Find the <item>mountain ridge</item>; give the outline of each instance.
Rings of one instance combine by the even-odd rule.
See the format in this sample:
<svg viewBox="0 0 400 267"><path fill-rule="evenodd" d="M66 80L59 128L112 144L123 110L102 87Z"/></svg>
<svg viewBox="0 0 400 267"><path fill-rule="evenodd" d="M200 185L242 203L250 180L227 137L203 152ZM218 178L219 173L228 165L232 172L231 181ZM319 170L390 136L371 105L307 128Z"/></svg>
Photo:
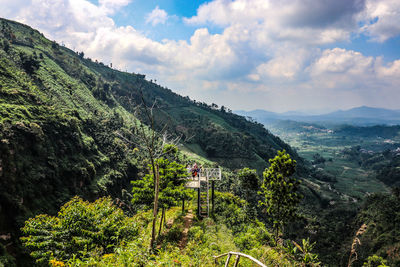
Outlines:
<svg viewBox="0 0 400 267"><path fill-rule="evenodd" d="M323 114L315 115L310 115L302 113L298 114L294 110L288 114L286 113L277 113L260 109L249 111L239 110L235 113L245 116L249 116L258 121L265 124L269 124L275 120L290 120L308 122L326 122L338 124L348 123L358 125L388 124L400 124L400 110L389 109L364 106L362 106L344 110L339 110Z"/></svg>

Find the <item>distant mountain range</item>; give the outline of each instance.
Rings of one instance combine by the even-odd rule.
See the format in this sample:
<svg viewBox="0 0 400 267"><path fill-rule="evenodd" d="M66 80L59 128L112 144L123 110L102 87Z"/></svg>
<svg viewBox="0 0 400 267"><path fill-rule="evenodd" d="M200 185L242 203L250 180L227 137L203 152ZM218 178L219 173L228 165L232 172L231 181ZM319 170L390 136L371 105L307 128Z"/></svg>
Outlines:
<svg viewBox="0 0 400 267"><path fill-rule="evenodd" d="M319 123L324 125L331 124L343 124L360 125L360 126L381 124L392 125L400 124L400 110L393 110L381 108L377 108L362 106L346 110L340 110L326 114L316 115L311 115L301 112L292 111L283 113L279 113L263 110L244 111L242 110L235 111L237 114L252 118L259 122L267 125L275 122L278 120L288 120Z"/></svg>

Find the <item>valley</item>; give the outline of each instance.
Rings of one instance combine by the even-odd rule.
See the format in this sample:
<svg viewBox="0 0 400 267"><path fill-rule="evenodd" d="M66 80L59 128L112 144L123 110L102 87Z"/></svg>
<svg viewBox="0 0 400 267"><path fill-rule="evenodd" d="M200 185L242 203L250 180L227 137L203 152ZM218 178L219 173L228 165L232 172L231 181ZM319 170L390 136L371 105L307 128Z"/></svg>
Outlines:
<svg viewBox="0 0 400 267"><path fill-rule="evenodd" d="M349 152L353 148L357 147L357 153L364 155L364 157L375 157L385 151L392 151L392 153L397 155L400 145L400 128L397 126L383 126L359 127L347 125L337 125L326 127L316 124L311 124L302 122L288 121L280 121L273 124L267 124L266 127L274 134L280 137L297 151L299 155L309 161L312 165L315 171L322 170L327 173L329 177L334 177L335 181L329 181L329 188L334 188L345 196L351 197L353 201L358 201L373 193L388 192L390 191L389 187L379 180L373 166L367 165L363 165L359 159L350 156ZM380 163L386 162L383 158Z"/></svg>

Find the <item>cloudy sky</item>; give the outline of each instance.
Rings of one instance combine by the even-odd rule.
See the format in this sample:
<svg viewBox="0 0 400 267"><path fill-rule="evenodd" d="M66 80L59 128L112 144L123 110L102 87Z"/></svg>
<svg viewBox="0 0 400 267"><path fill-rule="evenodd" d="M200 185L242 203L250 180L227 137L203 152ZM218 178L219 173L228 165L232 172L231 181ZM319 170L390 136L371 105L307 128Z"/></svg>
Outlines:
<svg viewBox="0 0 400 267"><path fill-rule="evenodd" d="M28 24L42 32L50 39L64 44L75 51L84 51L85 55L125 71L141 73L180 94L197 100L226 106L232 109L244 109L249 110L258 108L281 112L291 110L313 110L326 111L349 108L364 105L400 109L400 0L221 0L201 1L177 0L0 0L0 16Z"/></svg>

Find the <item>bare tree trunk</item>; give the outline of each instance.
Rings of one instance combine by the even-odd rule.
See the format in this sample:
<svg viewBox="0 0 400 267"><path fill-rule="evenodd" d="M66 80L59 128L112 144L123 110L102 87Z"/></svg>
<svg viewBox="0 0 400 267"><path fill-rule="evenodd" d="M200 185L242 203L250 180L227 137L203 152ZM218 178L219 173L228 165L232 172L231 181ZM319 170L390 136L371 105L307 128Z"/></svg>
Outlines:
<svg viewBox="0 0 400 267"><path fill-rule="evenodd" d="M154 181L155 185L154 203L153 212L152 232L152 235L150 243L150 250L153 250L154 246L155 236L155 232L156 222L158 211L158 205L159 185L159 172L158 163L155 167L154 160L155 159L152 159L153 177L155 177Z"/></svg>
<svg viewBox="0 0 400 267"><path fill-rule="evenodd" d="M165 216L165 211L163 207L162 209L162 214L160 219L160 223L158 235L159 237L162 229L163 223L163 219Z"/></svg>

